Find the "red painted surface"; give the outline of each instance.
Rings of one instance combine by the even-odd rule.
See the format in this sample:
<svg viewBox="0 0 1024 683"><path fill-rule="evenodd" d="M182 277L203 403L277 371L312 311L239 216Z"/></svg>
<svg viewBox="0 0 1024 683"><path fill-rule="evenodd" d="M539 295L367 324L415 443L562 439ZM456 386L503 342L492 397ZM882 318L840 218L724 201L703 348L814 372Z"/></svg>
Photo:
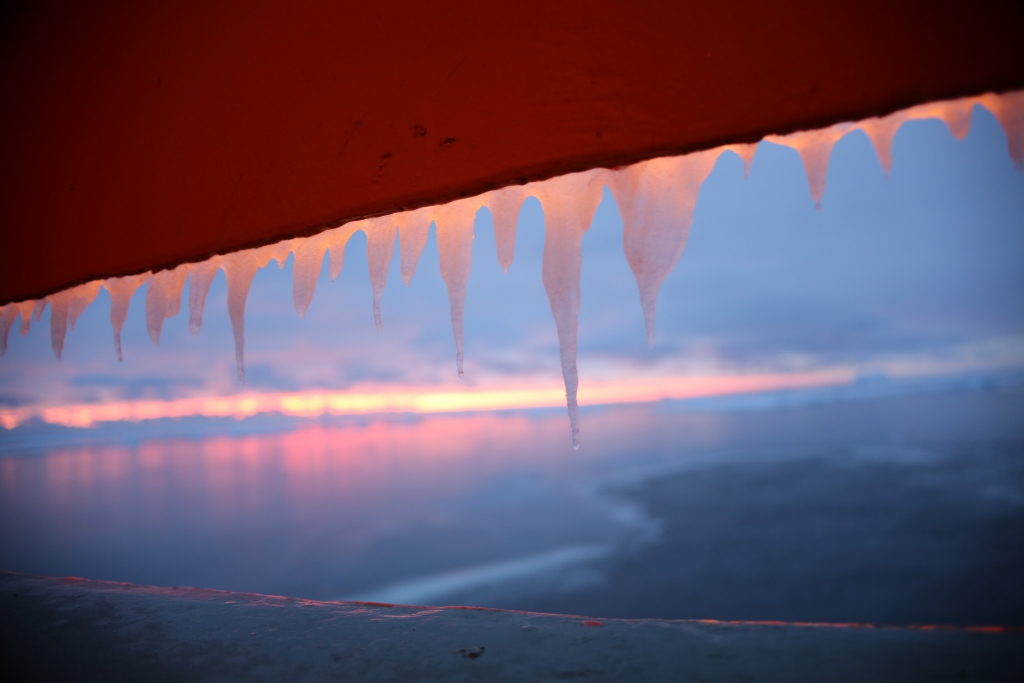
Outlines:
<svg viewBox="0 0 1024 683"><path fill-rule="evenodd" d="M919 102L1024 86L1020 41L1024 28L1018 3L923 3L894 0L857 3L786 2L781 0L691 3L639 0L480 2L270 2L228 0L70 3L41 0L14 16L0 48L3 242L5 259L0 272L0 302L34 297L89 279L153 269L333 226L347 219L433 203L505 184L733 142L890 111Z"/></svg>

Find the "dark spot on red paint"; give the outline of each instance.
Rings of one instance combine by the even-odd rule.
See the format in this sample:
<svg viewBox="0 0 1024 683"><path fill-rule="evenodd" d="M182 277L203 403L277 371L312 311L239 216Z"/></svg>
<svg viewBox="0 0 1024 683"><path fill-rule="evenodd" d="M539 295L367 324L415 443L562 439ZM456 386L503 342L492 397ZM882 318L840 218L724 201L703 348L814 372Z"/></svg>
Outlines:
<svg viewBox="0 0 1024 683"><path fill-rule="evenodd" d="M415 124L412 128L413 132L413 136L419 138L426 136L427 132L426 127L420 124Z"/></svg>
<svg viewBox="0 0 1024 683"><path fill-rule="evenodd" d="M390 152L383 154L381 158L381 162L378 167L378 170L383 170L392 156Z"/></svg>
<svg viewBox="0 0 1024 683"><path fill-rule="evenodd" d="M600 621L592 620L582 621L582 624L587 627L598 627L604 624Z"/></svg>
<svg viewBox="0 0 1024 683"><path fill-rule="evenodd" d="M816 85L812 85L809 90L809 95L812 96L816 95L818 91L818 86Z"/></svg>
<svg viewBox="0 0 1024 683"><path fill-rule="evenodd" d="M441 144L440 142L440 146L444 148L456 143L456 139L450 137L445 139Z"/></svg>
<svg viewBox="0 0 1024 683"><path fill-rule="evenodd" d="M602 133L601 131L597 131L595 135L596 138L600 139L602 135Z"/></svg>

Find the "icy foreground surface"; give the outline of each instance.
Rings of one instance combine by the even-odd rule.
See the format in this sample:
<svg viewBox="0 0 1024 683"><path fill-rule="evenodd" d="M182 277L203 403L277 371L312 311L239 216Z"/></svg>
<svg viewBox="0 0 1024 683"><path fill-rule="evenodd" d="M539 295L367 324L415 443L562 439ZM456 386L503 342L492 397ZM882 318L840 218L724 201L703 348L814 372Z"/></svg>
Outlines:
<svg viewBox="0 0 1024 683"><path fill-rule="evenodd" d="M726 146L681 156L657 158L619 169L595 169L520 186L511 186L448 204L351 222L311 237L287 240L265 247L241 251L163 271L90 282L35 301L13 303L0 308L0 353L5 351L9 329L19 317L23 335L50 305L51 345L59 360L67 330L105 286L112 300L110 315L117 356L121 358L120 335L133 293L146 282L146 321L151 340L158 345L164 320L179 314L186 280L189 284L190 330L196 335L201 327L206 294L218 270L224 270L228 286L228 309L233 329L239 380L244 380L244 318L247 295L255 273L274 259L280 267L294 253L294 304L300 317L308 310L326 253L332 280L342 271L345 245L356 230L365 232L376 326L382 328L380 303L398 237L403 281L409 285L433 223L440 253L440 270L448 290L458 373L463 376L463 312L472 258L475 216L485 206L493 216L499 263L506 272L513 262L517 217L523 201L532 195L542 203L546 221L542 276L557 329L566 398L575 446L579 443L576 364L577 324L580 302L581 245L606 186L613 192L624 222L623 243L626 258L637 282L649 342L653 347L657 298L660 286L684 252L700 188L721 154L731 151L741 157L749 174L756 144ZM768 136L765 141L793 148L802 157L814 203L820 207L832 147L846 134L860 129L869 136L886 174L892 166L892 141L903 122L929 118L942 119L957 140L967 136L975 104L988 109L1000 123L1006 135L1010 155L1018 169L1024 167L1024 95L1023 91L999 95L987 95L921 105L886 116L783 136Z"/></svg>
<svg viewBox="0 0 1024 683"><path fill-rule="evenodd" d="M321 681L352 680L382 682L415 680L424 682L519 681L532 683L584 678L591 681L757 680L766 682L954 680L969 672L973 680L1009 681L1021 678L1019 651L1024 635L990 629L941 629L863 628L855 624L804 624L703 621L612 620L459 607L423 608L349 602L322 602L256 594L184 588L164 588L78 579L53 579L0 574L0 632L13 647L5 663L16 680L78 680L86 670L103 680L251 681L255 679Z"/></svg>

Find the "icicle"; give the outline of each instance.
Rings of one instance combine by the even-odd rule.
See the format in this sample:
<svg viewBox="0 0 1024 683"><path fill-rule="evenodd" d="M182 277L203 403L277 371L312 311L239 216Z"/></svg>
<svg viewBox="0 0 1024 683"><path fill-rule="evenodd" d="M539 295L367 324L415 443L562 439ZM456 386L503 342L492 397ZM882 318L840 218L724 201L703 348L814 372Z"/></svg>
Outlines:
<svg viewBox="0 0 1024 683"><path fill-rule="evenodd" d="M903 123L907 120L905 112L897 112L888 116L880 118L874 117L867 119L856 124L856 128L863 130L870 140L882 166L884 174L887 178L893 165L892 147L895 134Z"/></svg>
<svg viewBox="0 0 1024 683"><path fill-rule="evenodd" d="M201 328L205 303L209 288L220 266L221 257L216 256L206 261L194 264L189 264L187 268L189 285L189 309L190 313L189 328L193 336L197 335Z"/></svg>
<svg viewBox="0 0 1024 683"><path fill-rule="evenodd" d="M44 311L49 301L47 297L33 302L34 304L32 315L35 323L39 322Z"/></svg>
<svg viewBox="0 0 1024 683"><path fill-rule="evenodd" d="M374 218L362 222L361 227L367 238L367 258L369 274L372 286L374 319L377 330L381 332L383 327L380 310L380 302L386 283L388 272L393 255L397 232L397 224L393 217L388 216L380 218Z"/></svg>
<svg viewBox="0 0 1024 683"><path fill-rule="evenodd" d="M0 357L6 354L9 331L14 322L19 317L19 309L17 304L10 303L0 308Z"/></svg>
<svg viewBox="0 0 1024 683"><path fill-rule="evenodd" d="M308 238L293 240L294 245L293 249L295 257L293 265L293 299L296 311L302 319L312 300L318 279L323 266L324 256L328 248L326 232Z"/></svg>
<svg viewBox="0 0 1024 683"><path fill-rule="evenodd" d="M482 202L477 198L461 200L433 208L433 212L439 251L441 275L446 282L450 304L451 319L456 348L456 359L459 378L464 377L463 352L464 308L468 278L471 270L475 215Z"/></svg>
<svg viewBox="0 0 1024 683"><path fill-rule="evenodd" d="M523 202L528 195L524 187L512 185L490 192L483 196L484 203L488 208L492 216L496 243L498 260L503 272L507 273L513 261L518 215Z"/></svg>
<svg viewBox="0 0 1024 683"><path fill-rule="evenodd" d="M48 297L51 311L50 322L51 347L55 357L59 361L61 357L66 332L68 312L71 290L66 290Z"/></svg>
<svg viewBox="0 0 1024 683"><path fill-rule="evenodd" d="M576 363L578 320L580 300L581 247L583 235L589 227L603 194L603 180L608 172L598 169L586 172L571 174L529 186L531 193L541 201L545 216L545 240L542 269L542 278L556 324L560 350L560 358L566 390L567 406L571 424L573 447L579 448L579 415L577 401L578 377Z"/></svg>
<svg viewBox="0 0 1024 683"><path fill-rule="evenodd" d="M974 98L963 98L963 99L926 104L911 108L906 113L906 120L910 120L930 118L939 118L945 123L955 139L962 140L966 138L970 128L973 107L976 101Z"/></svg>
<svg viewBox="0 0 1024 683"><path fill-rule="evenodd" d="M77 287L76 292L69 305L68 316L68 323L73 331L77 320L84 311L96 298L102 285L102 281L96 280Z"/></svg>
<svg viewBox="0 0 1024 683"><path fill-rule="evenodd" d="M751 143L749 144L733 144L722 147L720 151L731 151L739 156L743 163L745 174L745 178L749 178L751 167L757 148L757 143Z"/></svg>
<svg viewBox="0 0 1024 683"><path fill-rule="evenodd" d="M349 223L340 227L327 231L327 243L330 251L329 268L329 272L332 282L336 279L341 272L343 267L345 250L348 241L358 228L357 223Z"/></svg>
<svg viewBox="0 0 1024 683"><path fill-rule="evenodd" d="M676 157L659 158L639 163L609 174L608 182L615 196L624 222L623 243L626 257L637 281L649 345L654 346L655 315L658 292L663 281L676 265L685 249L700 188L714 167L722 148Z"/></svg>
<svg viewBox="0 0 1024 683"><path fill-rule="evenodd" d="M59 292L48 297L51 312L50 321L51 345L54 354L57 360L61 359L68 323L70 318L72 326L82 312L95 298L98 293L100 283L98 281L88 283Z"/></svg>
<svg viewBox="0 0 1024 683"><path fill-rule="evenodd" d="M401 271L404 284L408 286L415 271L420 257L427 241L432 217L429 209L419 209L419 210L401 213L397 215L400 247Z"/></svg>
<svg viewBox="0 0 1024 683"><path fill-rule="evenodd" d="M161 271L152 275L148 280L145 304L146 312L147 329L154 346L158 346L164 320L173 317L179 313L184 285L188 274L188 266L183 265L171 270Z"/></svg>
<svg viewBox="0 0 1024 683"><path fill-rule="evenodd" d="M121 334L127 315L131 298L137 289L146 282L150 274L148 272L144 274L104 280L103 285L111 295L111 307L110 318L114 335L115 349L118 360L122 362Z"/></svg>
<svg viewBox="0 0 1024 683"><path fill-rule="evenodd" d="M221 258L221 267L225 273L227 282L228 310L234 337L238 378L240 382L244 381L244 316L247 297L253 278L258 270L270 260L271 256L262 249L253 249L226 255Z"/></svg>
<svg viewBox="0 0 1024 683"><path fill-rule="evenodd" d="M832 149L837 141L852 129L852 124L843 123L819 130L799 132L783 136L766 136L765 140L772 143L789 147L797 151L801 156L808 179L811 194L817 208L821 209L821 200L824 193L829 160Z"/></svg>
<svg viewBox="0 0 1024 683"><path fill-rule="evenodd" d="M283 269L289 256L293 252L295 240L285 240L259 248L258 250L263 256L264 260L261 268L269 264L270 259L276 261L279 269Z"/></svg>
<svg viewBox="0 0 1024 683"><path fill-rule="evenodd" d="M35 307L37 302L29 300L15 304L18 308L20 316L20 325L19 330L20 336L25 336L30 329L32 313Z"/></svg>
<svg viewBox="0 0 1024 683"><path fill-rule="evenodd" d="M1003 129L1006 136L1009 154L1017 170L1024 170L1024 90L1000 95L987 94L979 98L980 103L994 115Z"/></svg>

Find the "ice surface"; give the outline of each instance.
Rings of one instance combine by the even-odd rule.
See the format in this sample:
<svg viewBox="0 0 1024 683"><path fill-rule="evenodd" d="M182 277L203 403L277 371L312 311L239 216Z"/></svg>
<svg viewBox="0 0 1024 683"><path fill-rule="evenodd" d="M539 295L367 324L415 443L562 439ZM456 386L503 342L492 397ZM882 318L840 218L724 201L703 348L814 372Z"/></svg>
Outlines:
<svg viewBox="0 0 1024 683"><path fill-rule="evenodd" d="M294 253L294 304L301 317L310 306L326 252L332 281L341 273L347 241L358 230L365 231L376 328L382 327L380 306L397 235L399 241L402 279L408 286L427 240L431 223L436 226L441 274L447 286L459 377L464 375L463 320L467 284L472 264L472 248L476 211L485 206L493 217L498 262L506 273L513 263L518 212L527 196L540 199L546 218L542 276L556 326L574 447L579 445L576 359L582 239L601 200L605 184L614 192L624 223L623 242L625 255L637 281L649 344L653 345L658 290L684 252L700 188L722 153L729 151L739 155L749 176L757 144L735 144L683 156L656 158L616 170L596 169L523 185L513 185L452 203L351 222L307 238L296 238L158 272L92 282L34 301L7 304L0 309L0 355L6 351L8 332L18 317L22 336L49 304L51 311L51 342L56 357L61 358L66 330L96 296L101 283L111 294L111 320L118 359L122 358L120 337L132 295L147 279L146 325L154 344L158 344L164 320L179 313L185 280L189 283L190 331L199 333L207 292L218 270L224 270L228 286L228 309L234 335L239 379L244 380L244 311L254 273L275 259L280 267ZM766 136L765 141L789 147L801 154L813 202L821 208L831 151L838 140L857 129L867 134L887 175L893 166L892 145L899 128L908 121L932 118L942 119L956 139L963 139L969 131L973 108L978 104L991 112L1005 131L1010 158L1018 169L1024 169L1024 91L923 104L882 117L779 136Z"/></svg>

